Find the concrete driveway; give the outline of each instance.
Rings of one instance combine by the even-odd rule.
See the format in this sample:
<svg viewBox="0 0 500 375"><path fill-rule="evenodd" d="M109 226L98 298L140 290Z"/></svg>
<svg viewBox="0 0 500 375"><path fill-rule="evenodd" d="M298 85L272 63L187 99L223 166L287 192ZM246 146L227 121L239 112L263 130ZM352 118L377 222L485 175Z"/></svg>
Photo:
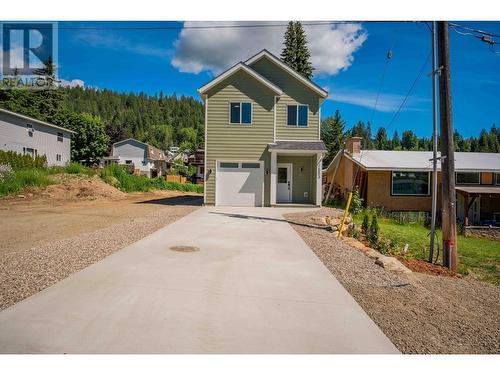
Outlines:
<svg viewBox="0 0 500 375"><path fill-rule="evenodd" d="M195 212L0 313L0 352L7 353L398 353L396 348L317 258L281 215L299 209L243 208L223 208L203 207ZM199 251L187 252L171 251L171 246L196 246Z"/></svg>

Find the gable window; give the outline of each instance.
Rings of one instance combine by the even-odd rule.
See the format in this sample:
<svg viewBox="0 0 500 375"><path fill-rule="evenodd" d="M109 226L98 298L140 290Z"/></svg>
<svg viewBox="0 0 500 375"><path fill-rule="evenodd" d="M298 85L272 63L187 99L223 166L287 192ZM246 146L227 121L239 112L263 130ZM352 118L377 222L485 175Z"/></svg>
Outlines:
<svg viewBox="0 0 500 375"><path fill-rule="evenodd" d="M391 191L392 195L403 195L401 196L410 195L420 195L425 196L430 194L430 189L429 178L430 174L427 172L397 171L393 171L391 181Z"/></svg>
<svg viewBox="0 0 500 375"><path fill-rule="evenodd" d="M293 126L308 127L308 105L287 105L287 126Z"/></svg>
<svg viewBox="0 0 500 375"><path fill-rule="evenodd" d="M244 124L248 125L252 123L252 104L249 102L230 102L230 124Z"/></svg>
<svg viewBox="0 0 500 375"><path fill-rule="evenodd" d="M31 137L33 137L34 129L32 124L26 124L26 128L28 132L28 136Z"/></svg>
<svg viewBox="0 0 500 375"><path fill-rule="evenodd" d="M57 135L57 141L59 142L63 142L63 134L62 132L58 132Z"/></svg>
<svg viewBox="0 0 500 375"><path fill-rule="evenodd" d="M477 173L473 172L472 173L466 172L457 172L456 175L456 183L459 184L479 184L480 182L480 174L478 171Z"/></svg>

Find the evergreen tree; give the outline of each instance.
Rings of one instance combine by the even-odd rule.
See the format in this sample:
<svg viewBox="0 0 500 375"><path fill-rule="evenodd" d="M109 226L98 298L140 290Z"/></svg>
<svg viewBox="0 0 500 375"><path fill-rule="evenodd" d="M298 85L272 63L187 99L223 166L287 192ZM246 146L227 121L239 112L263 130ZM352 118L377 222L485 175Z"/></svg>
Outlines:
<svg viewBox="0 0 500 375"><path fill-rule="evenodd" d="M375 139L375 148L379 150L390 150L391 148L390 142L389 142L386 131L384 127L380 127L377 132Z"/></svg>
<svg viewBox="0 0 500 375"><path fill-rule="evenodd" d="M393 136L391 142L391 146L393 150L400 150L401 148L401 140L397 131L394 131Z"/></svg>
<svg viewBox="0 0 500 375"><path fill-rule="evenodd" d="M335 115L327 117L326 119L322 121L321 128L321 138L325 144L327 151L323 161L323 164L325 167L329 165L331 161L337 153L343 146L344 140L344 132L345 122L342 118L340 114L339 110L336 110Z"/></svg>
<svg viewBox="0 0 500 375"><path fill-rule="evenodd" d="M417 150L418 148L418 139L414 132L410 130L405 130L402 136L401 145L404 150Z"/></svg>
<svg viewBox="0 0 500 375"><path fill-rule="evenodd" d="M299 21L290 21L284 35L284 46L282 50L281 57L282 61L299 73L308 79L312 79L314 69L310 61L310 53L307 44L307 40L305 31L302 25Z"/></svg>

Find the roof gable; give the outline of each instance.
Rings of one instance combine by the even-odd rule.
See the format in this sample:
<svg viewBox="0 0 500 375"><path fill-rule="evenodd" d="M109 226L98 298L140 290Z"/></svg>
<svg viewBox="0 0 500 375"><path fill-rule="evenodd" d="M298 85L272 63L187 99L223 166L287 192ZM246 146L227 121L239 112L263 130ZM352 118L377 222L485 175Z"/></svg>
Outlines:
<svg viewBox="0 0 500 375"><path fill-rule="evenodd" d="M309 80L291 68L279 58L265 49L245 61L245 64L251 67L251 65L263 58L265 58L273 63L282 69L304 85L309 88L321 97L325 99L328 95L328 92L313 82Z"/></svg>
<svg viewBox="0 0 500 375"><path fill-rule="evenodd" d="M241 70L245 72L261 83L272 91L279 95L283 93L282 89L277 86L241 61L235 65L224 72L198 89L199 94L203 94L218 84Z"/></svg>

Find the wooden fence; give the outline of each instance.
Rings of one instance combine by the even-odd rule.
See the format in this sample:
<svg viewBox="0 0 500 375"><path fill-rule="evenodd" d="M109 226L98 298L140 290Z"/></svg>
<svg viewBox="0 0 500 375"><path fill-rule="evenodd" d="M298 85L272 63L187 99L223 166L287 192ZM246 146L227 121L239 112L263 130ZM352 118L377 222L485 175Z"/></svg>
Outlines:
<svg viewBox="0 0 500 375"><path fill-rule="evenodd" d="M169 182L186 183L186 177L178 175L167 175L166 177L166 181Z"/></svg>

